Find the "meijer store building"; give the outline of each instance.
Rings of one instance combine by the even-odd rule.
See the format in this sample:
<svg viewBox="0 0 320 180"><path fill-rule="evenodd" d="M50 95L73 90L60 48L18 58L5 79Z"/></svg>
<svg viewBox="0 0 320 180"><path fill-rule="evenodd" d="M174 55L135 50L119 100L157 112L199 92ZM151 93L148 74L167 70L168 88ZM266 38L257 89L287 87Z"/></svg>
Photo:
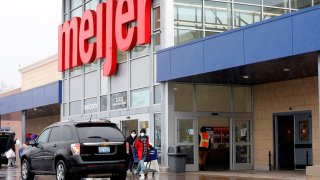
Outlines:
<svg viewBox="0 0 320 180"><path fill-rule="evenodd" d="M318 73L320 42L320 8L318 0L254 0L250 1L244 0L117 0L100 1L96 0L63 0L63 22L59 27L59 71L63 72L62 120L109 120L117 124L126 136L134 129L146 128L151 142L160 151L158 162L160 166L168 166L167 150L169 146L180 146L181 151L187 152L186 171L199 171L198 133L201 127L205 126L212 145L208 153L205 170L241 170L250 169L261 170L304 169L309 165L307 173L320 166L319 82Z"/></svg>

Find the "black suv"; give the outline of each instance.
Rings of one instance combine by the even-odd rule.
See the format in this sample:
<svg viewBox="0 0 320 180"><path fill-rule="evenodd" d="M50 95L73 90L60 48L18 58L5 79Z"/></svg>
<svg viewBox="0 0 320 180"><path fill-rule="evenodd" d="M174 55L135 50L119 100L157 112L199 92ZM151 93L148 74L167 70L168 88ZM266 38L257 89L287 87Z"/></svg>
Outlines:
<svg viewBox="0 0 320 180"><path fill-rule="evenodd" d="M4 128L0 128L0 157L1 155L0 163L0 167L3 164L7 164L8 162L8 160L4 154L6 151L7 145L7 141L10 135L11 135L15 132L13 132L8 129Z"/></svg>
<svg viewBox="0 0 320 180"><path fill-rule="evenodd" d="M111 179L126 179L128 166L127 162L125 138L120 130L114 123L106 122L79 122L69 121L67 122L61 122L53 124L43 130L36 140L29 142L29 147L24 150L21 159L21 176L23 180L33 179L35 174L55 174L57 180L81 179L83 177L111 177Z"/></svg>

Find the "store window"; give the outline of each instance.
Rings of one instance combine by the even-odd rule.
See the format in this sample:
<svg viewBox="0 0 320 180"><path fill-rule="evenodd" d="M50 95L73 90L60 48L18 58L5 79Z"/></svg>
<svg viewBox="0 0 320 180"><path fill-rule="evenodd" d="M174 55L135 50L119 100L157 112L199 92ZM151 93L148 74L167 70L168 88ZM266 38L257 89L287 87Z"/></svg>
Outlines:
<svg viewBox="0 0 320 180"><path fill-rule="evenodd" d="M314 5L316 5L320 4L320 0L314 0Z"/></svg>
<svg viewBox="0 0 320 180"><path fill-rule="evenodd" d="M134 58L146 55L149 53L150 47L148 44L146 45L136 45L131 51L131 58Z"/></svg>
<svg viewBox="0 0 320 180"><path fill-rule="evenodd" d="M180 44L184 43L201 38L203 35L203 31L197 30L180 29L175 29L174 40L175 44Z"/></svg>
<svg viewBox="0 0 320 180"><path fill-rule="evenodd" d="M92 72L85 74L85 98L96 97L98 93L98 78L97 71L93 71L95 72Z"/></svg>
<svg viewBox="0 0 320 180"><path fill-rule="evenodd" d="M234 87L233 90L234 96L233 94L234 99L234 103L233 101L234 107L234 112L251 112L252 110L252 101L251 88L249 87Z"/></svg>
<svg viewBox="0 0 320 180"><path fill-rule="evenodd" d="M281 15L289 12L289 10L287 9L274 8L268 7L264 7L263 10L263 20L278 16L280 16Z"/></svg>
<svg viewBox="0 0 320 180"><path fill-rule="evenodd" d="M154 13L153 20L154 18L153 27L154 25L153 29L154 31L160 29L160 21L161 23L160 18L160 7L157 7L153 9L153 15Z"/></svg>
<svg viewBox="0 0 320 180"><path fill-rule="evenodd" d="M253 6L236 4L234 6L234 19L235 27L245 26L246 25L261 21L261 7L255 6Z"/></svg>
<svg viewBox="0 0 320 180"><path fill-rule="evenodd" d="M99 62L100 61L96 60L92 63L83 65L85 66L85 70L84 68L85 72L90 72L96 70L98 68L98 64Z"/></svg>
<svg viewBox="0 0 320 180"><path fill-rule="evenodd" d="M107 111L108 102L107 99L108 99L106 95L105 96L101 96L100 101L100 111Z"/></svg>
<svg viewBox="0 0 320 180"><path fill-rule="evenodd" d="M175 0L174 17L174 19L175 27L184 28L202 29L202 0Z"/></svg>
<svg viewBox="0 0 320 180"><path fill-rule="evenodd" d="M79 66L75 67L71 69L70 70L70 76L72 77L76 76L81 75L82 71L82 66Z"/></svg>
<svg viewBox="0 0 320 180"><path fill-rule="evenodd" d="M289 8L289 0L264 0L263 2L264 6L271 6L283 8Z"/></svg>
<svg viewBox="0 0 320 180"><path fill-rule="evenodd" d="M69 104L68 103L64 103L63 106L63 115L64 117L69 115Z"/></svg>
<svg viewBox="0 0 320 180"><path fill-rule="evenodd" d="M128 58L128 53L125 51L123 51L117 50L117 62L120 63L126 61Z"/></svg>
<svg viewBox="0 0 320 180"><path fill-rule="evenodd" d="M210 1L204 1L205 13L204 12L205 20L205 29L208 30L212 30L225 31L231 28L231 3L218 2Z"/></svg>
<svg viewBox="0 0 320 180"><path fill-rule="evenodd" d="M193 125L193 119L179 119L178 122L178 130L179 128L178 137L178 142L181 143L193 143L194 132Z"/></svg>
<svg viewBox="0 0 320 180"><path fill-rule="evenodd" d="M70 78L70 101L72 101L82 99L83 89L82 77L80 76L76 76L78 77Z"/></svg>
<svg viewBox="0 0 320 180"><path fill-rule="evenodd" d="M116 93L111 95L110 106L112 111L113 110L127 108L127 92L119 92L121 93Z"/></svg>
<svg viewBox="0 0 320 180"><path fill-rule="evenodd" d="M99 0L91 0L91 1L85 4L85 10L87 10L91 9L92 10L96 10L98 3L99 5Z"/></svg>
<svg viewBox="0 0 320 180"><path fill-rule="evenodd" d="M85 99L84 102L84 112L85 114L97 112L98 109L98 105L97 98L91 98L89 99Z"/></svg>
<svg viewBox="0 0 320 180"><path fill-rule="evenodd" d="M82 7L80 7L72 11L71 12L71 18L76 17L81 17L82 15Z"/></svg>
<svg viewBox="0 0 320 180"><path fill-rule="evenodd" d="M158 85L154 86L154 104L158 104L161 103L161 85Z"/></svg>
<svg viewBox="0 0 320 180"><path fill-rule="evenodd" d="M161 39L160 32L153 35L153 51L156 51L160 49L161 48L160 43L161 45Z"/></svg>
<svg viewBox="0 0 320 180"><path fill-rule="evenodd" d="M238 2L243 3L252 4L261 5L261 0L234 0L234 2Z"/></svg>
<svg viewBox="0 0 320 180"><path fill-rule="evenodd" d="M198 112L200 111L221 112L231 112L231 87L229 86L220 86L200 85L196 85L196 108Z"/></svg>
<svg viewBox="0 0 320 180"><path fill-rule="evenodd" d="M80 115L82 111L81 108L81 101L74 101L76 102L71 102L70 105L70 114L71 116L76 115Z"/></svg>
<svg viewBox="0 0 320 180"><path fill-rule="evenodd" d="M192 112L193 110L193 85L181 84L175 84L174 87L174 107L175 111L181 111Z"/></svg>
<svg viewBox="0 0 320 180"><path fill-rule="evenodd" d="M155 130L154 135L154 146L158 151L158 164L161 164L161 115L160 113L156 113L155 115L154 113L154 132Z"/></svg>
<svg viewBox="0 0 320 180"><path fill-rule="evenodd" d="M140 89L131 91L131 107L134 108L141 107L145 107L150 105L150 92L148 88L143 88L145 89Z"/></svg>
<svg viewBox="0 0 320 180"><path fill-rule="evenodd" d="M131 76L131 89L135 89L145 87L149 85L150 81L150 61L149 57L144 57L142 58L141 58L131 61L131 72L130 70Z"/></svg>
<svg viewBox="0 0 320 180"><path fill-rule="evenodd" d="M71 0L71 9L74 9L82 5L82 0Z"/></svg>
<svg viewBox="0 0 320 180"><path fill-rule="evenodd" d="M291 0L291 8L294 9L300 9L304 8L309 7L312 5L312 0Z"/></svg>

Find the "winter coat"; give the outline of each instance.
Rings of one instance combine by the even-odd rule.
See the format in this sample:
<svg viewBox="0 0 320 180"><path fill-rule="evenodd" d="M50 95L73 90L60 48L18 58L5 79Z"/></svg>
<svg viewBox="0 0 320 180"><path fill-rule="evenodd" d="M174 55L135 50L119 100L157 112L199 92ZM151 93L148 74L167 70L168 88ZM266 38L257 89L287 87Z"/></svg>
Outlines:
<svg viewBox="0 0 320 180"><path fill-rule="evenodd" d="M142 141L141 138L143 137L139 136L138 139L137 137L134 145L137 153L138 159L138 160L142 160L143 158L143 146L144 146ZM151 147L150 143L149 145L149 140L148 136L144 136L146 137L146 145L147 149Z"/></svg>

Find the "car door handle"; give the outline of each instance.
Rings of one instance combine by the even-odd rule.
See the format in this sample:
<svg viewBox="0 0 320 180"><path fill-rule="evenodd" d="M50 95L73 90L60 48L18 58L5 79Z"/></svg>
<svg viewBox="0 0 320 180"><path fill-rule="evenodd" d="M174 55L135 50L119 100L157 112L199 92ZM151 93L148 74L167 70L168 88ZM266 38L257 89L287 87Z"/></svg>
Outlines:
<svg viewBox="0 0 320 180"><path fill-rule="evenodd" d="M53 147L57 147L57 144L54 144Z"/></svg>

